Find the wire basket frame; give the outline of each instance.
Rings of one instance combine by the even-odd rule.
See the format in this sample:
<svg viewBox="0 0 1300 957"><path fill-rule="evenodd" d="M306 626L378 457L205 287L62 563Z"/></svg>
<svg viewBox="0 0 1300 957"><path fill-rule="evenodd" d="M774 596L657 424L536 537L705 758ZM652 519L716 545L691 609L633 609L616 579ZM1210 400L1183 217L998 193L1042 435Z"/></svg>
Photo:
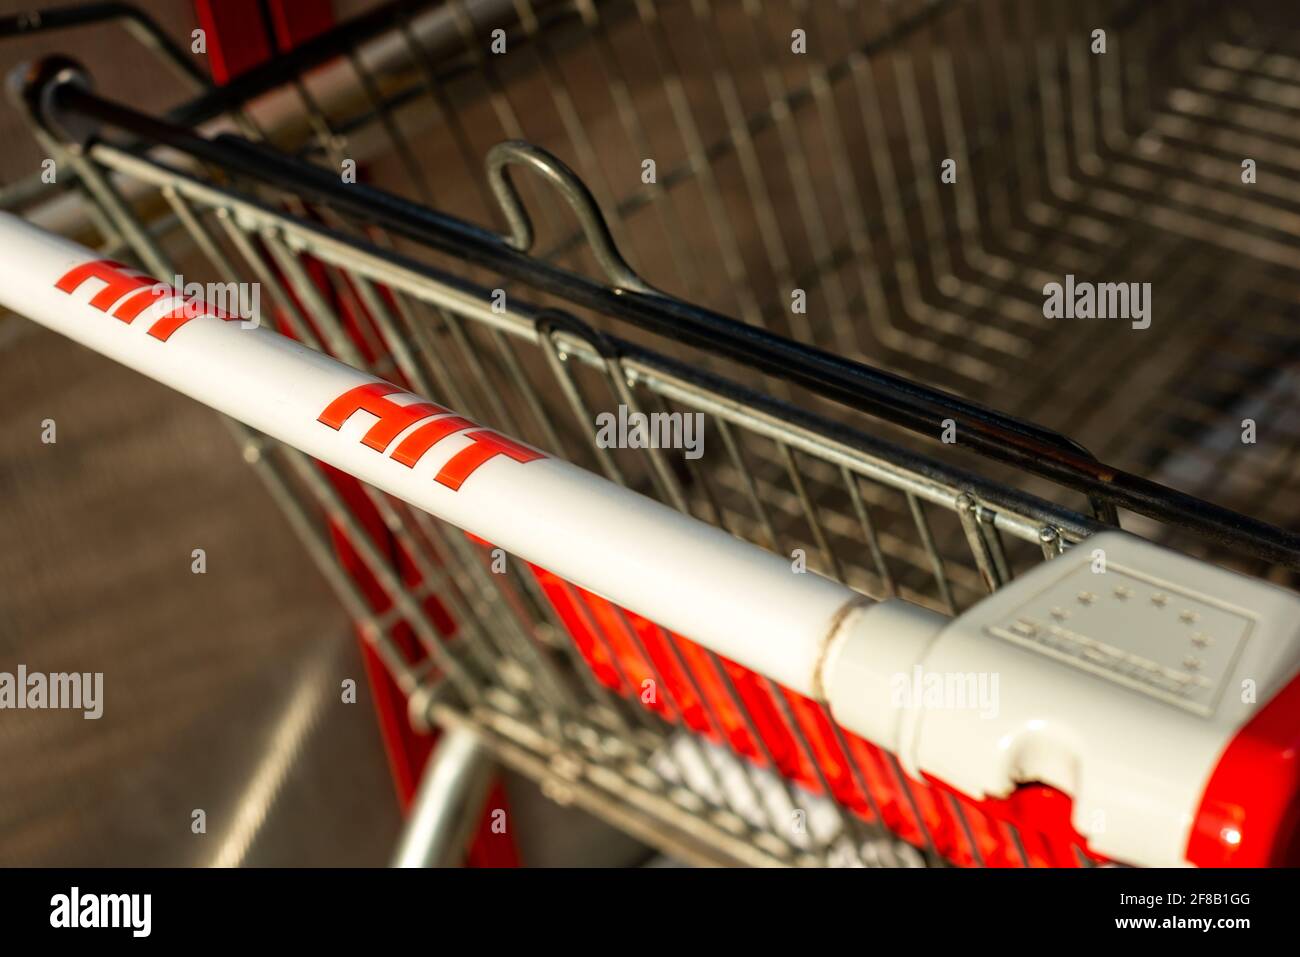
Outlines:
<svg viewBox="0 0 1300 957"><path fill-rule="evenodd" d="M700 0L692 3L519 4L522 20L506 27L513 56L487 55L487 24L474 4L449 3L462 47L434 62L411 42L409 58L352 109L318 120L379 160L377 178L480 223L495 215L480 159L501 138L527 138L568 160L591 188L619 247L656 288L792 336L1050 423L1112 462L1248 508L1265 520L1287 525L1295 440L1286 425L1267 461L1223 437L1225 418L1284 408L1292 388L1295 208L1277 188L1241 193L1238 151L1279 169L1292 169L1286 129L1288 93L1285 51L1295 33L1276 29L1265 7L1104 2L1053 7L1017 2L765 6ZM1184 317L1135 336L1043 320L1041 287L1070 273L1160 279L1166 315ZM590 262L552 194L530 193L546 253L590 270ZM803 57L787 54L790 28L797 23L815 39ZM950 189L936 182L939 164L950 157L962 173ZM1107 54L1093 55L1086 42L1099 24L1109 31ZM654 189L630 175L649 157L658 163ZM796 288L814 303L808 314L790 310ZM1248 281L1221 282L1225 259ZM398 159L418 154L437 158L423 167Z"/></svg>
<svg viewBox="0 0 1300 957"><path fill-rule="evenodd" d="M590 439L593 410L619 401L633 408L671 407L702 412L723 448L706 467L685 473L664 462L635 471L606 460L605 474L783 554L805 550L809 567L881 598L893 593L953 614L1022 566L1081 538L1097 526L1091 520L867 438L649 350L602 335L574 318L516 301L496 312L490 290L478 288L355 238L339 235L101 143L83 177L112 197L105 170L153 184L175 214L154 234L121 203L108 212L154 273L177 272L165 248L194 244L217 274L260 283L285 331L322 350L501 426L548 450L579 458L574 438ZM577 676L618 735L598 723L578 727L602 747L651 734L661 754L673 728L594 682L561 636L569 630L544 590L555 583L517 568L507 576L492 574L484 551L428 516L370 489L357 501L300 454L268 443L238 427L253 461L405 691L430 704L439 721L472 720L498 735L518 766L541 774L534 750L590 763L591 755L570 753L574 731L563 720L584 697L571 686ZM866 827L859 821L831 834L824 846L804 846L770 819L757 826L727 805L715 782L711 801L726 824L704 840L713 860L758 861L734 844L757 841L767 859L842 858L844 834ZM674 791L696 831L710 785L693 780L678 758L653 787ZM862 852L895 862L901 847L875 840ZM686 764L698 774L720 759L711 748ZM656 656L642 647L642 659L658 685L673 687L656 669ZM520 375L497 386L488 368L513 367ZM728 697L738 714L753 717L733 686ZM674 657L683 682L698 681L683 658ZM704 741L724 727L717 714L708 716ZM708 656L715 680L728 672L720 658ZM376 516L383 534L367 526L357 513ZM448 644L449 634L473 634L473 640ZM787 716L796 744L804 726ZM374 587L369 595L357 580L358 568ZM640 685L643 678L623 674L622 685ZM544 728L560 734L562 743L538 735ZM366 356L364 346L393 343ZM741 781L761 772L746 764ZM695 708L710 699L695 689ZM586 796L606 816L620 817ZM813 787L831 791L825 777Z"/></svg>

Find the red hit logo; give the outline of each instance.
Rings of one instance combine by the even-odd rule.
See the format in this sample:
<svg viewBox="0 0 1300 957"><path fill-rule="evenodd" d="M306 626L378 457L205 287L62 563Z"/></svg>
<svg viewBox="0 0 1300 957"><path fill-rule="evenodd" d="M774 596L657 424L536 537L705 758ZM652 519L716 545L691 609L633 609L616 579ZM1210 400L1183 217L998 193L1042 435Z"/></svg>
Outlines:
<svg viewBox="0 0 1300 957"><path fill-rule="evenodd" d="M113 305L123 300L111 314L129 325L150 305L169 298L177 300L177 304L153 322L148 331L151 336L165 342L179 328L198 316L210 316L227 321L235 319L197 299L186 300L182 294L121 263L110 260L95 260L76 267L61 277L54 286L69 295L87 281L93 279L104 283L103 288L90 299L90 306L107 313Z"/></svg>
<svg viewBox="0 0 1300 957"><path fill-rule="evenodd" d="M366 412L378 418L362 437L362 444L383 454L401 432L425 419L430 419L409 433L389 455L393 459L411 469L437 443L450 435L464 433L471 443L451 457L438 472L434 480L455 491L481 466L497 456L504 456L522 464L546 457L541 453L521 445L491 430L479 428L476 424L432 403L417 401L402 406L389 397L395 394L412 395L387 382L375 382L348 390L330 403L318 418L320 422L338 431L356 412Z"/></svg>

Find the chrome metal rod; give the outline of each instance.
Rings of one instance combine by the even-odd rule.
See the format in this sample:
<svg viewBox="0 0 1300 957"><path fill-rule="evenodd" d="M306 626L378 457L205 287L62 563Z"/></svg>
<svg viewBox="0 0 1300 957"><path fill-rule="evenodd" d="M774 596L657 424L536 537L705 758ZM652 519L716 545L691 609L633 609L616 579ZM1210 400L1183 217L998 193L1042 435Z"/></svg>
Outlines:
<svg viewBox="0 0 1300 957"><path fill-rule="evenodd" d="M409 812L408 820L392 861L392 866L406 868L459 866L468 842L482 809L494 768L490 755L479 742L477 734L465 725L458 725L444 731L428 762Z"/></svg>

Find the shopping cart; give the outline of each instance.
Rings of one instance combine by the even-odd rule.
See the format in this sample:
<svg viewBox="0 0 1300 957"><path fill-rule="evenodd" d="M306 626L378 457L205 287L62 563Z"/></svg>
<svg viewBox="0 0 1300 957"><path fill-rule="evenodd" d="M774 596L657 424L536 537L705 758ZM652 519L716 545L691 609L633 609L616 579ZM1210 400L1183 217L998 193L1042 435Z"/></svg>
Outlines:
<svg viewBox="0 0 1300 957"><path fill-rule="evenodd" d="M1294 117L1295 63L1264 4L1190 18L1170 4L893 3L457 3L389 5L314 37L158 118L101 95L75 63L49 58L24 76L19 102L93 214L88 242L158 278L256 284L266 326L388 384L321 409L318 420L342 435L358 409L375 417L382 439L362 428L356 448L388 455L427 424L395 398L408 391L485 428L490 454L524 464L543 451L780 556L800 602L828 579L862 596L956 617L1119 524L1188 554L1283 583L1300 567L1300 537L1285 526L1297 436L1285 434L1262 456L1224 433L1294 398L1288 316L1295 310L1297 205L1275 184L1243 196L1215 184L1238 136L1260 166L1295 172L1293 136L1268 126L1272 114ZM832 719L824 687L773 680L782 665L755 669L743 633L709 642L682 574L645 574L610 591L579 586L552 563L518 560L496 544L532 527L533 493L502 494L495 514L441 522L369 474L370 458L328 464L231 420L243 448L339 595L382 671L375 678L406 798L427 745L409 728L469 729L498 759L664 852L691 862L762 864L1088 865L1109 859L1103 824L1084 828L1069 795L1048 776L977 798ZM1188 318L1119 337L1043 317L1041 288L1070 270L1103 277L1170 268L1178 274L1161 288ZM1242 823L1202 805L1190 821L1196 863L1279 862L1292 855L1293 794L1278 782L1266 838L1242 839ZM709 455L608 447L595 439L598 414L702 414ZM88 296L84 281L135 293L152 283L121 263L68 280L62 294ZM616 560L598 528L590 539L537 545L582 556L591 582ZM103 348L191 394L208 387L202 365L163 372ZM707 539L657 558L710 578ZM1228 258L1251 289L1206 282L1201 268ZM1118 463L1029 420L1042 410ZM149 327L165 343L197 317L184 313ZM1288 750L1272 723L1253 744ZM1106 25L1107 53L1089 53L1096 24ZM1210 489L1233 510L1175 488ZM552 506L580 524L581 500ZM943 160L955 158L956 184L939 179Z"/></svg>

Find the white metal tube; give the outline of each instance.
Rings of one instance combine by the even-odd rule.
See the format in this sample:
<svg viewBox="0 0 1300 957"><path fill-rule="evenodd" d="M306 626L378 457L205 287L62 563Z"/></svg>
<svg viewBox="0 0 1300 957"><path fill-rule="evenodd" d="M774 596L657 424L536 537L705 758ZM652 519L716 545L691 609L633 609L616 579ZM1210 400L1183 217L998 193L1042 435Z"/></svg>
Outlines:
<svg viewBox="0 0 1300 957"><path fill-rule="evenodd" d="M806 695L821 696L817 671L832 633L846 622L846 609L861 598L845 586L810 573L796 573L788 561L564 461L546 456L521 463L502 453L489 458L455 489L438 480L466 449L484 442L484 432L465 428L435 442L411 467L394 458L426 426L451 420L450 413L416 421L378 443L371 430L397 419L394 407L424 400L399 392L370 396L371 407L387 412L388 420L361 410L348 416L346 394L378 380L267 329L203 315L181 324L164 341L158 333L179 300L165 297L152 302L129 322L122 321L137 290L109 288L102 275L56 285L78 267L98 260L93 252L5 213L0 215L0 304L445 520ZM338 429L320 420L330 408L337 412Z"/></svg>

